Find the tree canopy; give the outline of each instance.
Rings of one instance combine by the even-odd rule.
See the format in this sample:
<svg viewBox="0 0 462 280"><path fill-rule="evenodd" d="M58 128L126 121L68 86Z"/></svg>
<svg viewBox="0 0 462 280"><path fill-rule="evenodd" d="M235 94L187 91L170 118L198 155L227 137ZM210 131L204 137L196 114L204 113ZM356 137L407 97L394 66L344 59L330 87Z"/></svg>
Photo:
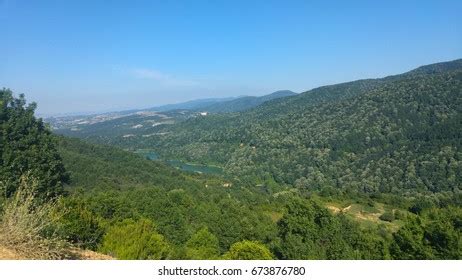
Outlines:
<svg viewBox="0 0 462 280"><path fill-rule="evenodd" d="M0 94L0 149L1 153L0 162L0 180L2 183L2 195L8 197L14 193L18 185L20 176L27 173L38 181L38 187L37 192L43 197L52 197L63 192L63 183L67 182L68 177L61 159L61 157L56 148L56 144L54 138L41 119L35 118L34 113L36 107L35 103L26 104L25 96L22 94L15 98L9 89L1 89Z"/></svg>

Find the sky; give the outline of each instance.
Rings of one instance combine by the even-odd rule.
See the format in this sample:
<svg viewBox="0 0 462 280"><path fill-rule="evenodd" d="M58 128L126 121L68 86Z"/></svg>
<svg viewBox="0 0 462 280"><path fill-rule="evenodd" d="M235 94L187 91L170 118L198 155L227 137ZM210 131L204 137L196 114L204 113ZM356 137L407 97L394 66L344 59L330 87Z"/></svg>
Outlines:
<svg viewBox="0 0 462 280"><path fill-rule="evenodd" d="M401 73L426 64L462 58L462 1L313 1L303 0L257 1L220 0L108 1L46 1L0 0L0 87L10 88L15 93L25 93L27 100L38 102L38 114L45 115L84 112L97 112L148 107L202 98L268 94L274 91L285 89L301 92L320 86L365 78L375 78Z"/></svg>

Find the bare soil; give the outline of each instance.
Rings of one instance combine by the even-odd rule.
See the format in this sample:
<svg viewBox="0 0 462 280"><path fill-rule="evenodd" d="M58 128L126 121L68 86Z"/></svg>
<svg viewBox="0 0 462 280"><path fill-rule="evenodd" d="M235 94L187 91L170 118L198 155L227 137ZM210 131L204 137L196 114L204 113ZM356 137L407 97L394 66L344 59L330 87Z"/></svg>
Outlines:
<svg viewBox="0 0 462 280"><path fill-rule="evenodd" d="M110 260L115 259L110 256L98 253L93 251L74 248L70 250L68 259L81 260ZM27 260L32 258L19 254L13 250L2 247L0 247L0 260Z"/></svg>

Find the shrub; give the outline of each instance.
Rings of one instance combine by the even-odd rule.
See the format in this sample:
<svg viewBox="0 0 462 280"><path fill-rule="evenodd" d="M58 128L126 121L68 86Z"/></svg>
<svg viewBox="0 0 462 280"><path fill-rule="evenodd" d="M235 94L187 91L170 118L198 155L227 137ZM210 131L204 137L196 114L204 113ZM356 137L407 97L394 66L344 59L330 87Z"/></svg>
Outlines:
<svg viewBox="0 0 462 280"><path fill-rule="evenodd" d="M406 213L400 210L395 210L395 219L400 220L404 220L406 217Z"/></svg>
<svg viewBox="0 0 462 280"><path fill-rule="evenodd" d="M233 244L228 252L223 255L223 258L229 260L273 260L273 255L266 246L259 242L244 240L246 241L238 242Z"/></svg>
<svg viewBox="0 0 462 280"><path fill-rule="evenodd" d="M415 202L413 204L409 209L409 211L415 214L419 214L423 212L425 210L430 209L435 207L435 204L431 199L427 198L417 198Z"/></svg>
<svg viewBox="0 0 462 280"><path fill-rule="evenodd" d="M74 197L62 200L58 210L65 214L59 219L60 229L60 235L68 241L77 246L93 250L97 248L101 241L105 230L102 227L98 218L85 206L84 201Z"/></svg>
<svg viewBox="0 0 462 280"><path fill-rule="evenodd" d="M390 211L389 213L388 211L384 213L379 217L380 220L389 222L393 222L395 220L395 216L394 216L393 212Z"/></svg>
<svg viewBox="0 0 462 280"><path fill-rule="evenodd" d="M56 208L56 201L52 201L44 203L41 199L39 203L36 198L37 180L33 179L27 175L21 177L19 185L14 195L5 203L0 223L0 246L14 251L24 257L32 259L62 259L68 256L68 244L57 236L55 223L57 219L55 208Z"/></svg>
<svg viewBox="0 0 462 280"><path fill-rule="evenodd" d="M141 219L137 221L130 219L126 219L117 223L110 227L104 237L102 247L99 249L103 252L119 259L167 259L170 253L170 248L163 236L156 231L153 222L147 219Z"/></svg>

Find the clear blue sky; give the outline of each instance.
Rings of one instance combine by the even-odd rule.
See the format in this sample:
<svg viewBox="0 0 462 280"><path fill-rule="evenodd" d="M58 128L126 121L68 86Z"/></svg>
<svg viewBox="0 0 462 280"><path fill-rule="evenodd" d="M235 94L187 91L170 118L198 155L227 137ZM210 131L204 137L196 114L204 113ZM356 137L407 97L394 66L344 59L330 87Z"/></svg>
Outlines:
<svg viewBox="0 0 462 280"><path fill-rule="evenodd" d="M263 95L282 88L299 92L323 85L364 78L377 77L400 73L425 64L462 58L462 1L267 1L200 1L166 1L40 1L0 0L0 87L7 87L18 93L25 93L29 101L38 101L38 113L45 114L97 111L145 107L200 98L245 95Z"/></svg>

